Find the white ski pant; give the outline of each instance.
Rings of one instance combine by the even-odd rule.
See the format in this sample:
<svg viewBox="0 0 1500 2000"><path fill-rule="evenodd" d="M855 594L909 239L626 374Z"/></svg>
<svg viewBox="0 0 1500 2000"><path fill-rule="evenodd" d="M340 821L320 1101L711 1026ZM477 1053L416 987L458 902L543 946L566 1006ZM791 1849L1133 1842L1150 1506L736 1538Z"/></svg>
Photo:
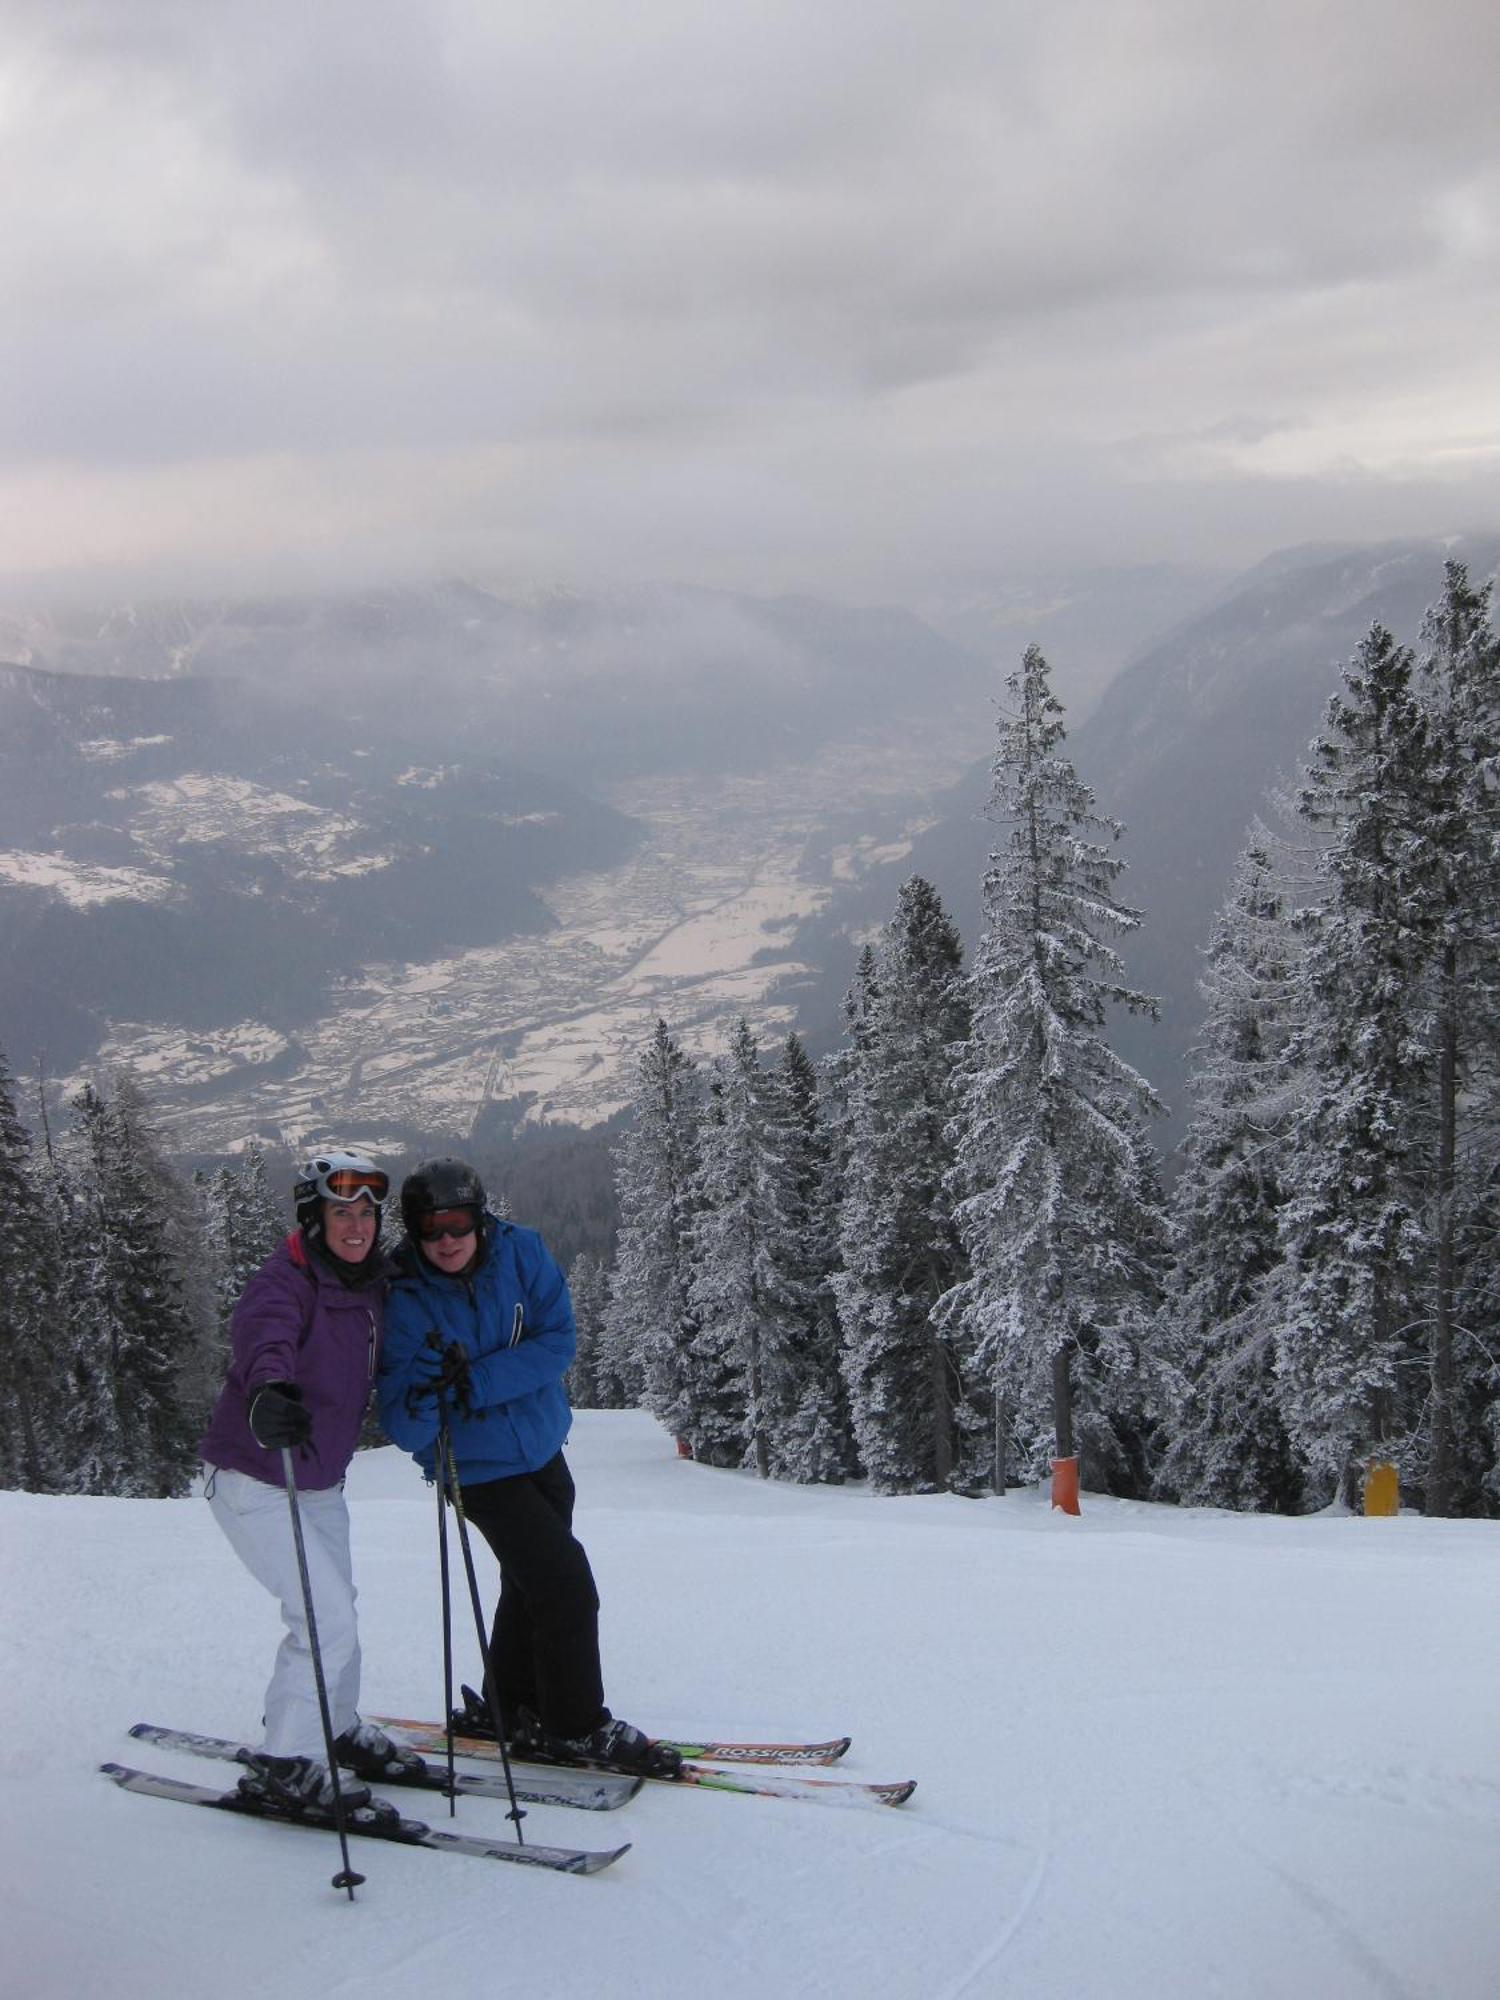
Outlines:
<svg viewBox="0 0 1500 2000"><path fill-rule="evenodd" d="M284 1490L234 1470L209 1468L207 1495L213 1515L247 1570L278 1599L286 1629L265 1696L263 1749L276 1756L306 1756L327 1761L288 1498ZM349 1515L342 1486L310 1491L298 1488L298 1503L318 1638L335 1737L357 1722L361 1665L351 1564Z"/></svg>

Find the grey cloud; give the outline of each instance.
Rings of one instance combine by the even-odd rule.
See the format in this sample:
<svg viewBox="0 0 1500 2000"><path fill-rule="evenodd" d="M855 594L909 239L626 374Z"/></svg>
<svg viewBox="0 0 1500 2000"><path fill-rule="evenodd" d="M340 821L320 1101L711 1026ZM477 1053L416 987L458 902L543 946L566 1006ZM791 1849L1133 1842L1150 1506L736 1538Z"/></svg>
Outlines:
<svg viewBox="0 0 1500 2000"><path fill-rule="evenodd" d="M1422 462L1421 408L1433 407L1432 465L1450 440L1454 385L1483 382L1499 293L1500 167L1493 116L1500 10L1464 0L1352 0L1210 9L1197 0L1074 0L981 9L964 0L689 5L683 0L499 9L487 0L271 0L252 9L224 0L11 0L0 26L10 76L0 154L8 217L0 243L0 370L27 391L0 413L0 506L55 467L58 516L134 468L223 478L226 539L245 529L235 464L280 454L307 461L303 481L385 561L404 509L412 552L488 537L521 560L589 565L607 547L779 580L795 559L857 571L836 517L857 521L879 575L888 545L938 567L976 507L1016 544L1042 538L1027 496L1056 490L1057 529L1127 539L1182 519L1196 481L1228 537L1257 517L1264 546L1283 495L1255 449L1299 439L1334 532L1386 512L1402 435ZM418 465L374 538L354 497L372 456ZM1368 412L1369 463L1340 458L1334 442L1357 431ZM1445 489L1403 474L1414 510ZM46 540L34 506L22 542L35 560ZM1492 387L1476 428L1498 417Z"/></svg>

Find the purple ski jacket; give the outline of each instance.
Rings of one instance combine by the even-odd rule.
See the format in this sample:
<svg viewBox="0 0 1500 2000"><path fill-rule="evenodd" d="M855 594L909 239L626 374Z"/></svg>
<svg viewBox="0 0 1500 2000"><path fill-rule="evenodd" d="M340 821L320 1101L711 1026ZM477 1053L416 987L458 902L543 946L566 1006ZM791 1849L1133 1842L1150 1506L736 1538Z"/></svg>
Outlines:
<svg viewBox="0 0 1500 2000"><path fill-rule="evenodd" d="M383 1259L375 1252L376 1267L366 1282L351 1287L308 1250L300 1232L294 1231L250 1279L234 1308L231 1324L232 1363L199 1449L208 1466L235 1469L271 1485L285 1485L281 1453L258 1445L249 1428L248 1409L255 1390L271 1380L296 1383L312 1418L312 1440L293 1457L297 1486L319 1491L341 1483L355 1449L378 1358L385 1290Z"/></svg>

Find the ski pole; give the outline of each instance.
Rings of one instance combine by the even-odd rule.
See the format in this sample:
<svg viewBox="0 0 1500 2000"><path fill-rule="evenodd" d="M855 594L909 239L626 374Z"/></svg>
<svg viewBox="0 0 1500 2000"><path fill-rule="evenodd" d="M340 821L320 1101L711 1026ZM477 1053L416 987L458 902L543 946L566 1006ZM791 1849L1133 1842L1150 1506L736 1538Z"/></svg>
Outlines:
<svg viewBox="0 0 1500 2000"><path fill-rule="evenodd" d="M450 1818L456 1815L455 1731L452 1704L453 1669L450 1567L445 1518L447 1469L440 1452L435 1469L438 1516L438 1535L444 1669L443 1706L439 1712L445 1717L446 1756ZM441 1352L441 1341L436 1329L430 1329L425 1344L435 1352Z"/></svg>
<svg viewBox="0 0 1500 2000"><path fill-rule="evenodd" d="M291 1451L289 1447L282 1447L282 1459L310 1649L334 1800L334 1817L341 1849L343 1869L332 1878L332 1887L347 1889L349 1900L353 1902L355 1887L364 1883L365 1877L353 1870L349 1853L344 1801L339 1776L330 1711L318 1637Z"/></svg>
<svg viewBox="0 0 1500 2000"><path fill-rule="evenodd" d="M441 1582L444 1689L442 1714L446 1717L447 1770L450 1817L455 1816L457 1791L455 1769L454 1720L452 1705L453 1668L452 1663L452 1630L449 1555L446 1533L446 1467L439 1463L436 1483L437 1497L437 1517Z"/></svg>
<svg viewBox="0 0 1500 2000"><path fill-rule="evenodd" d="M521 1822L524 1814L517 1798L485 1626L473 1557L450 1435L446 1395L440 1385L437 1395L439 1425L438 1448L443 1475L446 1479L455 1516L483 1668L483 1687L489 1704L511 1809L508 1817L515 1823L517 1844L524 1844Z"/></svg>

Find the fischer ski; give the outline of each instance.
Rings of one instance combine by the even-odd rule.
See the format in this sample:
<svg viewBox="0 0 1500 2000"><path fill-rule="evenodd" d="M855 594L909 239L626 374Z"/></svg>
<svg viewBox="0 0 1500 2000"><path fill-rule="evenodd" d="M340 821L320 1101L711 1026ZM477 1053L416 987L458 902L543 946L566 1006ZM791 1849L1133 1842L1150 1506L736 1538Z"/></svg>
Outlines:
<svg viewBox="0 0 1500 2000"><path fill-rule="evenodd" d="M641 1777L614 1773L589 1773L560 1769L516 1783L516 1798L524 1803L600 1811L615 1810L637 1795L645 1781ZM165 1748L229 1762L244 1763L249 1752L233 1740L141 1722L130 1727L131 1737ZM378 1781L383 1787L420 1789L447 1795L447 1768L430 1766L424 1772L407 1777L384 1776ZM492 1797L508 1801L509 1796L502 1776L456 1774L456 1789L460 1795Z"/></svg>
<svg viewBox="0 0 1500 2000"><path fill-rule="evenodd" d="M909 1799L916 1787L916 1779L883 1783L841 1779L819 1779L750 1768L730 1769L685 1760L678 1777L648 1778L649 1784L685 1784L714 1790L842 1806L899 1806ZM402 1722L382 1717L380 1726L396 1729L409 1744L428 1755L442 1754L446 1746L446 1732L437 1726ZM511 1767L518 1783L552 1770L606 1770L610 1767L580 1761L568 1763L511 1758ZM498 1762L499 1752L494 1739L455 1736L455 1755Z"/></svg>
<svg viewBox="0 0 1500 2000"><path fill-rule="evenodd" d="M651 1740L687 1758L697 1760L775 1765L833 1765L850 1749L852 1738L845 1736L821 1741L755 1742L660 1737ZM462 1687L466 1708L455 1712L455 1726L463 1735L492 1739L487 1703L471 1687ZM442 1729L440 1725L425 1719L378 1716L371 1718L382 1727L424 1732Z"/></svg>
<svg viewBox="0 0 1500 2000"><path fill-rule="evenodd" d="M518 1843L432 1829L422 1821L405 1818L385 1800L375 1800L344 1815L348 1833L406 1845L541 1868L569 1874L594 1874L614 1863L629 1850L629 1842L610 1850L591 1850ZM234 1790L225 1793L106 1761L98 1768L124 1790L282 1825L313 1828L326 1833L336 1827L333 1814L310 1808L297 1811L280 1810L266 1801Z"/></svg>

